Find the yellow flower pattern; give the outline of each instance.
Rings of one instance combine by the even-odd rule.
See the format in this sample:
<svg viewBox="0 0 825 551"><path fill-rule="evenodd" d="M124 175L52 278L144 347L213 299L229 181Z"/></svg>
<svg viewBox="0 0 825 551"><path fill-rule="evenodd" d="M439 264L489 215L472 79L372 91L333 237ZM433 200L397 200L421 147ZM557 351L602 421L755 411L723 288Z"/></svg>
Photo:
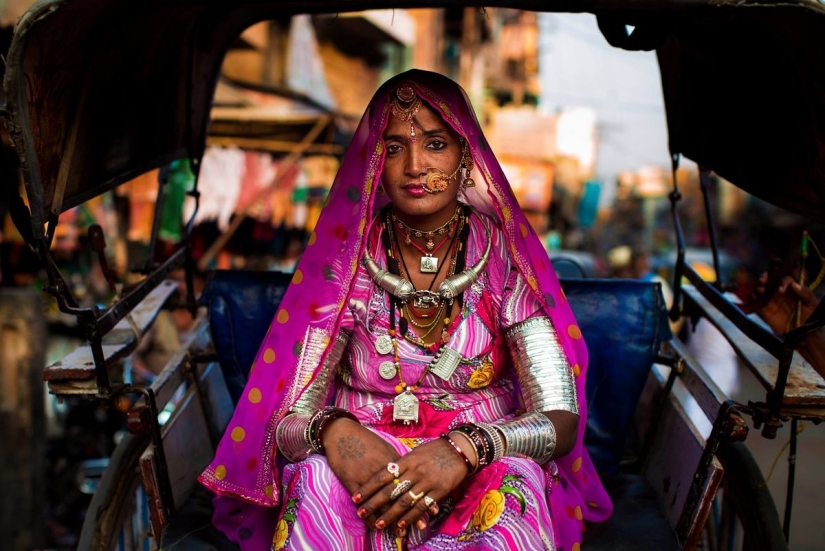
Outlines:
<svg viewBox="0 0 825 551"><path fill-rule="evenodd" d="M475 534L488 530L498 523L506 506L506 495L510 495L517 501L521 515L525 515L526 507L526 500L522 491L512 484L522 478L518 475L508 475L503 478L500 488L487 491L480 501L472 516L466 531L458 537L459 541L467 541Z"/></svg>
<svg viewBox="0 0 825 551"><path fill-rule="evenodd" d="M298 500L294 498L288 501L285 505L283 514L277 525L273 536L271 550L283 549L286 545L291 530L291 526L295 523L296 519L297 505Z"/></svg>
<svg viewBox="0 0 825 551"><path fill-rule="evenodd" d="M473 514L471 522L471 526L482 532L487 530L497 523L504 509L505 503L504 494L497 490L490 490L484 496Z"/></svg>
<svg viewBox="0 0 825 551"><path fill-rule="evenodd" d="M288 534L288 526L287 522L282 518L278 523L273 537L272 544L272 549L282 549L285 545Z"/></svg>
<svg viewBox="0 0 825 551"><path fill-rule="evenodd" d="M475 370L471 373L470 378L467 384L470 388L477 389L484 388L493 380L494 370L492 362L488 359Z"/></svg>

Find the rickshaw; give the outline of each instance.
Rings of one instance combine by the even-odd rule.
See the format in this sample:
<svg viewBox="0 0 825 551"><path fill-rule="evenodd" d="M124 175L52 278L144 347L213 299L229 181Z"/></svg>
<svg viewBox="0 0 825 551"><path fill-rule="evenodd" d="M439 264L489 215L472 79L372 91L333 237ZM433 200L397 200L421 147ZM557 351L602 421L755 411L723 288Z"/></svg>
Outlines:
<svg viewBox="0 0 825 551"><path fill-rule="evenodd" d="M291 2L180 0L129 2L118 0L55 0L37 3L20 19L5 63L6 127L19 159L28 202L20 197L7 170L4 183L15 225L43 260L48 279L45 289L84 329L88 342L43 371L51 394L82 395L108 402L126 394L137 398L127 415L130 433L120 442L99 483L80 539L80 549L233 549L210 524L209 496L196 486L195 477L208 462L245 380L245 372L290 278L285 273L215 272L200 297L195 296L191 252L186 243L161 263L142 265L143 279L107 309L81 307L49 251L61 213L148 170L188 157L196 175L205 148L210 104L224 54L242 30L255 22L298 14L422 6L416 2L314 1ZM584 549L787 548L791 499L787 503L784 530L758 468L741 443L748 433L747 414L769 439L788 421L825 418L825 381L793 353L803 335L825 324L825 307L821 303L807 323L781 338L761 327L724 297L722 283L706 283L685 260L678 210L680 193L675 184L671 197L677 255L671 317L706 318L724 334L767 390L764 399L744 404L729 400L668 328L666 309L657 284L620 280L570 279L562 283L587 341L594 344L588 383L588 445L617 507L612 521L587 527ZM813 0L761 1L650 0L532 1L492 3L529 10L594 13L609 44L628 50L656 50L661 71L674 173L682 155L701 165L703 192L713 171L759 198L820 223L825 222L825 68L819 58L825 39L825 6ZM113 366L129 354L178 285L168 277L180 267L186 272L186 304L197 321L186 342L149 387L122 381ZM702 438L671 391L678 378L690 392L714 427L709 437ZM446 1L427 5L442 7L476 6L475 2ZM630 466L620 460L631 448L638 454ZM163 409L173 410L167 421L158 421ZM609 401L597 390L611 388Z"/></svg>

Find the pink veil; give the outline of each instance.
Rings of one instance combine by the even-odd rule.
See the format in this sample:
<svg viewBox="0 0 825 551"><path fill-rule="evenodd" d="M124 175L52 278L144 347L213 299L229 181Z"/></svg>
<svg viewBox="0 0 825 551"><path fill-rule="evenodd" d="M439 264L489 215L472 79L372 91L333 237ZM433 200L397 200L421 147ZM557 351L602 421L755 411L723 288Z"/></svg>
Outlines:
<svg viewBox="0 0 825 551"><path fill-rule="evenodd" d="M582 520L601 521L609 517L613 508L582 442L587 415L584 384L588 357L586 346L544 248L522 212L496 158L487 143L466 94L456 83L439 74L414 69L390 79L377 91L362 118L331 189L328 200L277 313L258 352L248 382L211 464L198 479L215 493L271 508L278 504L279 481L275 463L276 452L274 428L301 392L286 392L292 388L303 389L310 383L337 333L339 324L365 244L365 232L379 201L375 193L384 161L382 134L389 115L389 94L403 82L409 84L469 142L476 168L476 187L465 190L463 200L501 223L514 262L557 328L565 353L574 367L581 417L576 445L571 453L556 461L560 474L549 496L557 538L563 549L574 549L581 540Z"/></svg>

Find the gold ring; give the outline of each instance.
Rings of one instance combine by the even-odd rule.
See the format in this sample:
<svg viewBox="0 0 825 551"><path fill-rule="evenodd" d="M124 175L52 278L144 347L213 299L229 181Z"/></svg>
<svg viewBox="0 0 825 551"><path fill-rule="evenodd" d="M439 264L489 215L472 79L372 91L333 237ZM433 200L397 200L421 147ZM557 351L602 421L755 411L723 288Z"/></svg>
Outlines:
<svg viewBox="0 0 825 551"><path fill-rule="evenodd" d="M420 494L416 494L411 490L407 492L411 499L410 508L414 507L418 501L419 500L425 495L424 492L418 493Z"/></svg>

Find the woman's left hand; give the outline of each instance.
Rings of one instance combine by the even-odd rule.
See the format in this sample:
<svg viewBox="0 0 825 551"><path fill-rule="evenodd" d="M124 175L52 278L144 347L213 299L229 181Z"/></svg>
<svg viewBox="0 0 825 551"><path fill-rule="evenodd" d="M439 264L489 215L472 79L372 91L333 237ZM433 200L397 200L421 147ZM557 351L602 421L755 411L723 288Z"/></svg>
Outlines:
<svg viewBox="0 0 825 551"><path fill-rule="evenodd" d="M397 460L399 475L397 479L386 468L374 474L365 485L358 489L353 498L359 507L358 514L369 526L379 530L389 529L399 536L404 536L409 528L414 525L421 529L426 528L426 521L421 517L426 513L436 514L438 510L425 496L437 502L448 496L467 476L468 468L450 444L444 438L438 438L417 447ZM410 487L396 496L391 495L397 490L396 480L399 486L409 481Z"/></svg>

